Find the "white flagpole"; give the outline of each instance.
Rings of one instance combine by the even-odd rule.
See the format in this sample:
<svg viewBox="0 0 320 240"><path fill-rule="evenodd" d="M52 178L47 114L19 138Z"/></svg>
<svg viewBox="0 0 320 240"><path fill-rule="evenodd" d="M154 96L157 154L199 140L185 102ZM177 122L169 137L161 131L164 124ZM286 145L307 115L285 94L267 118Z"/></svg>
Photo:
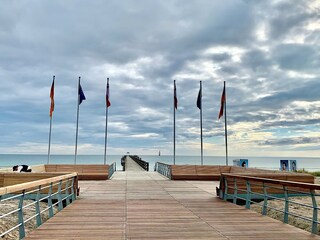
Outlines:
<svg viewBox="0 0 320 240"><path fill-rule="evenodd" d="M201 101L200 116L200 121L201 137L201 165L203 165L203 136L202 121L202 81L200 81L200 97Z"/></svg>
<svg viewBox="0 0 320 240"><path fill-rule="evenodd" d="M52 125L52 114L50 117L50 125L49 134L48 149L48 155L47 164L49 164L50 160L51 145L51 141ZM53 76L53 83L55 80L55 76ZM50 107L50 112L51 110L51 105ZM52 99L51 100L52 102Z"/></svg>
<svg viewBox="0 0 320 240"><path fill-rule="evenodd" d="M105 121L106 119L105 126L105 142L104 157L104 165L106 165L106 160L108 159L106 159L107 143L107 134L108 118L108 107L109 91L109 78L107 78L107 82L106 97L106 116Z"/></svg>
<svg viewBox="0 0 320 240"><path fill-rule="evenodd" d="M80 81L81 77L79 77L78 85L78 89L77 96L78 94L77 109L77 115L76 130L76 135L75 150L75 155L74 164L76 164L77 160L77 151L78 135L78 127L79 117L79 113L80 97L79 91L80 87Z"/></svg>

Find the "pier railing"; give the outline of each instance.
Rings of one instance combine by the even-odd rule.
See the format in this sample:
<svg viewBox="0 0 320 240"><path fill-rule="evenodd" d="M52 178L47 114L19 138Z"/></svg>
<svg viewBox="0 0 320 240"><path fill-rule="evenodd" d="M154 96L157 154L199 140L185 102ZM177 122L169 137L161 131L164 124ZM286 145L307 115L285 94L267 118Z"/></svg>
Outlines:
<svg viewBox="0 0 320 240"><path fill-rule="evenodd" d="M283 215L282 220L284 223L288 223L295 218L301 219L305 221L310 222L311 226L310 231L315 234L318 234L318 212L319 208L317 202L316 197L320 195L315 191L320 190L320 185L272 179L253 177L230 174L222 174L220 182L220 192L219 197L225 200L231 199L236 205L239 199L244 203L246 208L249 210L252 204L260 206L262 215L267 215L267 213L272 211ZM269 200L276 200L283 204L282 208L272 205ZM301 198L308 198L310 203L305 203L305 201L301 201ZM302 213L311 212L308 216L302 214ZM298 211L299 207L303 211ZM263 200L257 201L262 198ZM300 196L298 198L294 196Z"/></svg>
<svg viewBox="0 0 320 240"><path fill-rule="evenodd" d="M130 155L129 157L134 160L137 164L143 168L144 170L149 171L149 162L147 162L143 160L138 156L134 155Z"/></svg>
<svg viewBox="0 0 320 240"><path fill-rule="evenodd" d="M109 166L108 177L110 179L116 170L116 162L113 163Z"/></svg>
<svg viewBox="0 0 320 240"><path fill-rule="evenodd" d="M168 178L171 179L171 166L167 164L160 162L156 162L155 165L155 171L156 171Z"/></svg>
<svg viewBox="0 0 320 240"><path fill-rule="evenodd" d="M42 214L47 214L48 218L53 217L55 211L59 211L71 203L76 200L77 190L77 173L72 173L64 175L40 180L18 184L0 188L0 209L4 209L6 205L10 206L9 210L5 213L1 213L0 218L0 222L8 222L7 219L16 219L17 223L13 226L10 226L10 229L6 229L2 232L0 232L0 239L15 231L19 231L19 239L25 238L26 232L26 224L32 220L35 222L35 226L38 227L43 223ZM25 219L27 215L26 212L34 208L32 216ZM47 204L45 208L41 207L41 202L46 202ZM16 207L12 207L15 203ZM28 214L29 217L30 212Z"/></svg>

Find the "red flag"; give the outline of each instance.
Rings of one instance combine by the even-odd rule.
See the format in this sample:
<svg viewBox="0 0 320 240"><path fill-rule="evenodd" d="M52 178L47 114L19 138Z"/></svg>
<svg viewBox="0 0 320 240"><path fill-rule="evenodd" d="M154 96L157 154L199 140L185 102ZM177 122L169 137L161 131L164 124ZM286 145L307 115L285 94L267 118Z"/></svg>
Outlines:
<svg viewBox="0 0 320 240"><path fill-rule="evenodd" d="M109 78L107 78L107 82L106 97L106 104L107 108L111 106L111 104L109 98Z"/></svg>
<svg viewBox="0 0 320 240"><path fill-rule="evenodd" d="M50 117L52 117L52 114L54 110L54 78L53 76L53 80L50 92L51 105L50 106Z"/></svg>
<svg viewBox="0 0 320 240"><path fill-rule="evenodd" d="M221 105L219 114L218 119L219 119L223 116L224 112L224 108L226 99L225 94L225 84L224 86L221 98Z"/></svg>
<svg viewBox="0 0 320 240"><path fill-rule="evenodd" d="M177 109L178 103L176 89L176 85L174 80L174 108Z"/></svg>

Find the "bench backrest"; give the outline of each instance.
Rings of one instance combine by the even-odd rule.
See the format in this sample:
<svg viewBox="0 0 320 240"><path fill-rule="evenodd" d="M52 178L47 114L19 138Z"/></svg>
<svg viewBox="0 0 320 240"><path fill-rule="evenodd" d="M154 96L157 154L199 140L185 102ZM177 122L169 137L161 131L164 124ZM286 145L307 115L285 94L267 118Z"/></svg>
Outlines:
<svg viewBox="0 0 320 240"><path fill-rule="evenodd" d="M45 168L46 172L68 172L87 173L103 173L108 174L109 166L110 165L96 164L51 164L49 165L45 165Z"/></svg>
<svg viewBox="0 0 320 240"><path fill-rule="evenodd" d="M196 171L197 175L203 175L214 174L218 174L222 173L220 171L220 166L208 165L201 165L203 166L198 165L197 167L196 165Z"/></svg>
<svg viewBox="0 0 320 240"><path fill-rule="evenodd" d="M196 172L196 165L171 165L171 174L174 175L197 175Z"/></svg>

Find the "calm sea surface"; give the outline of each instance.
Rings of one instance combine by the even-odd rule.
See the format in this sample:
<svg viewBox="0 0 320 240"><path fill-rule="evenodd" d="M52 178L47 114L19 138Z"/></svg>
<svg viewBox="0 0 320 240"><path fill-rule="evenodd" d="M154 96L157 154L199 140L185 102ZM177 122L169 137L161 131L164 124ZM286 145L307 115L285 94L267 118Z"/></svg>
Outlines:
<svg viewBox="0 0 320 240"><path fill-rule="evenodd" d="M281 159L296 160L297 162L297 168L300 169L304 168L309 171L320 171L320 158L294 158L272 157L245 157L229 156L229 165L233 165L233 159L245 158L249 160L249 167L253 167L267 169L279 169L279 163ZM21 164L33 165L46 164L47 162L47 155L14 154L0 154L0 167L9 167ZM150 171L153 171L154 165L156 161L173 164L173 156L169 155L158 156L152 155L138 155L144 160L148 162ZM104 160L102 155L77 155L77 164L103 164ZM74 164L74 155L52 155L51 158L50 163L55 164ZM176 156L176 164L195 164L199 165L201 164L199 156ZM225 156L204 156L204 165L225 165ZM116 162L117 166L117 170L121 170L120 160L121 160L122 155L109 155L107 158L107 163L110 164Z"/></svg>

